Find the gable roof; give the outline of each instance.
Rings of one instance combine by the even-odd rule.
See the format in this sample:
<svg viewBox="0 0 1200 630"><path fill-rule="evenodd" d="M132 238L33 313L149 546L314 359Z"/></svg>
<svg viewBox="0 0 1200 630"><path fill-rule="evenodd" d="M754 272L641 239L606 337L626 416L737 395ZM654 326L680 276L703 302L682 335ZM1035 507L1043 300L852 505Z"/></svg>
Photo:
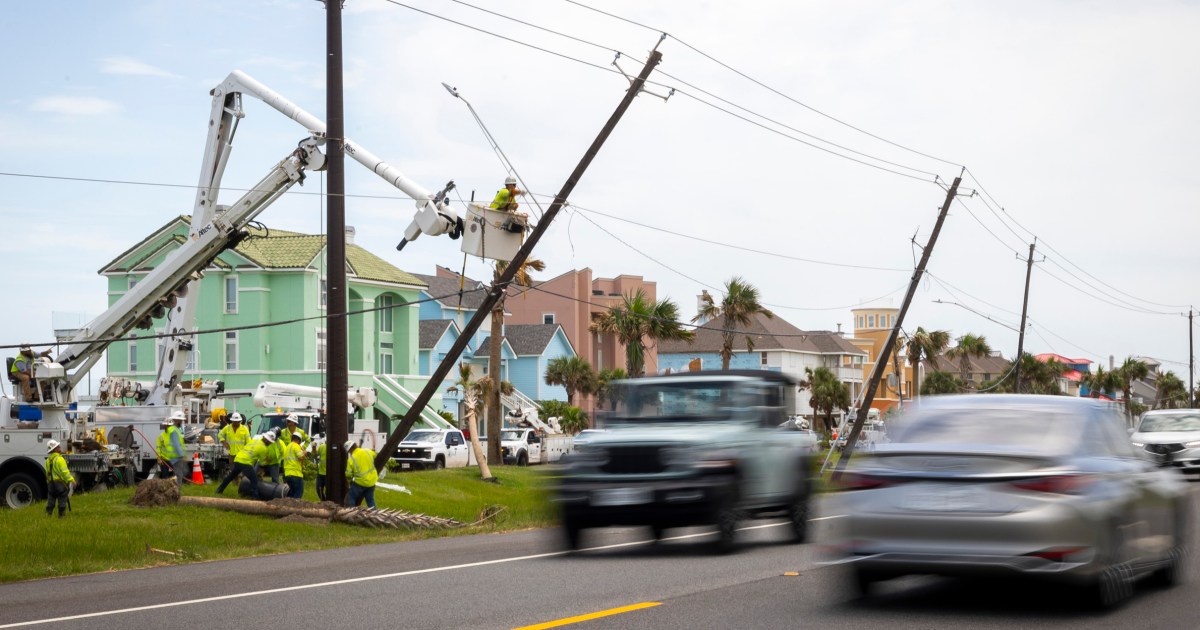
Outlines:
<svg viewBox="0 0 1200 630"><path fill-rule="evenodd" d="M252 226L246 226L250 237L241 241L233 250L255 266L266 269L293 269L309 267L325 248L327 239L326 235L309 235L296 232ZM359 279L370 280L421 287L425 284L415 276L399 269L358 245L348 245L346 249L347 272ZM100 273L130 270L143 260L127 265L118 266L121 261L136 252L154 239L182 226L190 226L192 218L181 214L132 247L125 251L101 268ZM227 270L229 265L217 259L213 264ZM178 244L184 241L180 238L173 238Z"/></svg>
<svg viewBox="0 0 1200 630"><path fill-rule="evenodd" d="M426 292L444 307L453 308L460 308L460 302L459 294L460 288L460 277L463 282L462 286L461 309L475 311L482 305L487 293L482 283L462 276L452 278L432 275L412 274L427 286Z"/></svg>
<svg viewBox="0 0 1200 630"><path fill-rule="evenodd" d="M491 337L490 335L482 340L478 347L472 355L473 358L488 358L490 353ZM501 353L503 357L503 347L507 347L509 352L514 356L517 356L507 338L501 338Z"/></svg>
<svg viewBox="0 0 1200 630"><path fill-rule="evenodd" d="M749 324L737 327L734 352L745 351L745 337L753 338L754 351L783 350L820 354L839 354L868 355L866 351L859 348L839 334L828 331L803 331L780 317L769 318L760 313L753 316ZM658 354L714 352L719 354L723 345L722 331L723 322L717 318L695 328L695 337L691 342L680 340L665 340L658 342Z"/></svg>
<svg viewBox="0 0 1200 630"><path fill-rule="evenodd" d="M452 320L441 319L443 320L419 320L419 349L425 350L434 348L445 334L448 329L452 327L457 331L458 329L457 324Z"/></svg>
<svg viewBox="0 0 1200 630"><path fill-rule="evenodd" d="M505 338L510 344L517 356L531 356L541 355L546 349L558 331L563 328L558 324L507 324L505 328Z"/></svg>

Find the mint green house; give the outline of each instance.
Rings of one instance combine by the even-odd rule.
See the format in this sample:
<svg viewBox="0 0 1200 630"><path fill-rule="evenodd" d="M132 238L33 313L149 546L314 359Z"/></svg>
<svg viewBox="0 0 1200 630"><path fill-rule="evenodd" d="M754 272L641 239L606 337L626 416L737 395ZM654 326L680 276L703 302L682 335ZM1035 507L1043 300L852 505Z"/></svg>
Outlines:
<svg viewBox="0 0 1200 630"><path fill-rule="evenodd" d="M249 237L217 257L203 273L194 325L194 350L183 378L224 380L226 392L253 392L260 382L269 381L314 386L324 386L327 350L325 320L327 282L325 275L326 236L251 227ZM429 377L418 376L419 326L417 300L426 283L353 243L353 228L347 230L348 313L348 361L350 385L375 387L379 401L371 412L387 428L390 419L405 413ZM99 269L107 279L110 305L178 247L188 236L190 217L180 215ZM154 381L159 353L154 339L112 343L107 356L107 374L145 382ZM249 417L261 412L249 396L230 399L230 406ZM421 417L431 425L441 421L428 407ZM163 332L163 320L155 320L155 331ZM441 408L440 394L428 406Z"/></svg>

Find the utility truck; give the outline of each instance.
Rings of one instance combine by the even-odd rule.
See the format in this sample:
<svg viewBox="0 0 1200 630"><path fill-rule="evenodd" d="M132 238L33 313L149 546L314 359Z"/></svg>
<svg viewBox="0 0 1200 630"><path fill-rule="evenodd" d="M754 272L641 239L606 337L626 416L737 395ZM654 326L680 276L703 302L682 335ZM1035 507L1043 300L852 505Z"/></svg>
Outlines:
<svg viewBox="0 0 1200 630"><path fill-rule="evenodd" d="M66 445L68 466L78 473L85 488L89 482L132 481L134 466L144 458L136 452L157 436L146 433L144 442L133 439L133 431L121 431L120 442L105 444L107 436L91 413L78 411L75 389L114 341L136 339L129 334L155 328L155 320L164 319L155 382L120 389L134 393L134 404L106 414L105 425L124 428L143 415L164 418L184 407L182 378L194 345L195 300L204 271L221 253L249 237L248 225L266 208L311 172L325 169L325 123L242 72L236 70L210 92L212 99L206 144L188 238L105 311L81 329L54 358L40 357L33 362L31 373L33 395L26 400L16 387L12 396L0 396L0 501L11 507L24 507L46 496L44 464L47 443L52 439ZM454 185L452 180L438 193L430 193L347 137L342 142L346 154L414 199L418 208L404 235L406 243L422 234L458 236L470 234L461 247L466 254L508 260L517 251L529 223L524 215L469 208L465 220L450 208L447 195ZM231 153L233 137L244 114L242 103L244 94L258 99L302 125L307 131L295 148L287 151L265 176L230 206L217 206L220 184Z"/></svg>
<svg viewBox="0 0 1200 630"><path fill-rule="evenodd" d="M262 382L256 390L253 398L254 406L267 409L256 417L251 428L251 433L260 434L270 430L279 431L286 427L287 416L295 415L298 426L317 443L324 442L327 429L325 410L327 398L325 388L274 382ZM379 421L373 418L357 418L356 414L371 411L377 399L377 392L372 387L350 387L347 392L348 438L373 449L382 444L386 437L380 430Z"/></svg>

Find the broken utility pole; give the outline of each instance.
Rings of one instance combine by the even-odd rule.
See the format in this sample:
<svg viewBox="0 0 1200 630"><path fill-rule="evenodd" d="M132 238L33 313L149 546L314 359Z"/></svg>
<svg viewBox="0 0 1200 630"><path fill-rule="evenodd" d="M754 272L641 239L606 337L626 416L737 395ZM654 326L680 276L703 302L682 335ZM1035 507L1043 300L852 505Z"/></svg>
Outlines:
<svg viewBox="0 0 1200 630"><path fill-rule="evenodd" d="M1035 238L1035 242L1030 244L1027 262L1027 273L1025 283L1023 304L1020 325L1018 346L1014 371L1014 392L1019 394L1021 387L1020 375L1021 371L1021 364L1023 357L1023 348L1026 325L1027 311L1031 273L1036 242Z"/></svg>
<svg viewBox="0 0 1200 630"><path fill-rule="evenodd" d="M892 353L906 314L918 287L951 204L955 197L962 178L956 177L949 189L928 242L913 275L907 292L898 314L893 328L889 334L881 351L876 358L869 382L866 387L862 401L853 425L833 476L835 480L839 478L853 451L866 419L869 409L887 366L887 359Z"/></svg>
<svg viewBox="0 0 1200 630"><path fill-rule="evenodd" d="M652 70L661 60L662 56L655 47L639 75L630 81L630 87L620 103L541 218L530 235L496 281L491 286L485 298L434 372L403 418L399 426L392 431L387 441L376 456L375 467L382 470L398 445L416 422L422 409L427 405L437 388L446 376L482 323L490 317L492 309L527 259L529 255L549 226L612 131L641 89ZM491 421L503 421L498 417Z"/></svg>

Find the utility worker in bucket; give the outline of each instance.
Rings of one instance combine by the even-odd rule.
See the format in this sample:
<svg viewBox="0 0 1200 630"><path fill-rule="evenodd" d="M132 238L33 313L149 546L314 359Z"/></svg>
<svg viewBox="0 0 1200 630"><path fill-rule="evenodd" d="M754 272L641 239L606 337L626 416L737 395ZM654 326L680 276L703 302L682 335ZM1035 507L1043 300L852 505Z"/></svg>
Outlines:
<svg viewBox="0 0 1200 630"><path fill-rule="evenodd" d="M306 457L306 452L303 447L300 434L294 432L291 436L291 443L283 445L284 452L283 465L284 481L289 488L288 498L302 499L304 491L303 462Z"/></svg>
<svg viewBox="0 0 1200 630"><path fill-rule="evenodd" d="M376 452L360 447L352 439L344 443L347 453L346 476L349 482L349 489L347 497L347 506L356 507L364 500L369 508L375 508L374 492L378 477L374 462Z"/></svg>
<svg viewBox="0 0 1200 630"><path fill-rule="evenodd" d="M22 391L22 400L29 403L34 400L32 384L32 368L36 357L49 357L52 351L48 349L35 355L30 345L24 344L20 348L10 368L10 374L20 384Z"/></svg>
<svg viewBox="0 0 1200 630"><path fill-rule="evenodd" d="M225 488L240 474L250 482L251 495L255 500L260 499L258 474L255 467L267 457L268 446L275 441L274 434L269 432L252 440L242 449L234 460L232 468L217 488L217 493L222 494Z"/></svg>
<svg viewBox="0 0 1200 630"><path fill-rule="evenodd" d="M218 433L218 438L221 444L226 448L231 459L234 459L250 440L249 430L244 426L242 414L235 412L229 418L229 424L225 425Z"/></svg>
<svg viewBox="0 0 1200 630"><path fill-rule="evenodd" d="M69 503L69 496L73 493L76 483L74 478L68 467L59 442L51 439L47 444L48 455L45 465L48 490L48 495L46 511L47 516L52 516L56 503L58 510L58 517L63 518Z"/></svg>
<svg viewBox="0 0 1200 630"><path fill-rule="evenodd" d="M515 200L518 195L522 195L525 193L517 188L517 181L515 177L510 176L505 179L505 188L499 190L490 206L493 209L509 211L514 211L519 207Z"/></svg>

